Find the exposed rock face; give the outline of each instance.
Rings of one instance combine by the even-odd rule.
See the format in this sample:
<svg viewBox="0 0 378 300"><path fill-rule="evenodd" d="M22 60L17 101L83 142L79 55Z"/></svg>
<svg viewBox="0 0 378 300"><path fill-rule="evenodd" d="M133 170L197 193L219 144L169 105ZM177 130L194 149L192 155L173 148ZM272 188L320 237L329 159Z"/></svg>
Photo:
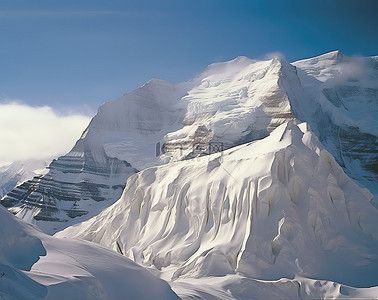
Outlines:
<svg viewBox="0 0 378 300"><path fill-rule="evenodd" d="M103 151L103 162L95 161L90 151L78 153L79 144L84 141L80 140L72 151L65 156L59 158L51 163L47 174L35 177L31 180L25 182L10 192L7 196L2 199L2 203L5 207L9 207L11 212L28 221L36 221L39 226L48 232L53 232L60 226L53 223L62 223L63 226L67 226L72 218L84 216L90 212L89 217L93 215L119 198L125 185L124 179L137 171L126 162L113 158L108 158Z"/></svg>

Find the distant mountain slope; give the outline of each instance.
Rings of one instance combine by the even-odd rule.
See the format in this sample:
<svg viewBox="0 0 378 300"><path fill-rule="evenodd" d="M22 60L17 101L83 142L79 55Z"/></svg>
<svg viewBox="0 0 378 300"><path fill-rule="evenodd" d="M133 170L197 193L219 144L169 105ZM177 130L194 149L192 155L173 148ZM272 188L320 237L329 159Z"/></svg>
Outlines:
<svg viewBox="0 0 378 300"><path fill-rule="evenodd" d="M378 195L378 61L378 56L372 57L348 57L337 50L317 57L303 60L293 63L297 67L300 80L302 85L313 101L320 105L322 112L328 116L328 120L324 122L318 122L315 132L328 150L334 155L337 160L345 169L349 175L371 190L374 194ZM314 127L317 119L310 123ZM303 118L307 121L311 118Z"/></svg>
<svg viewBox="0 0 378 300"><path fill-rule="evenodd" d="M280 57L260 62L242 56L228 62L212 64L198 76L186 83L172 84L156 79L150 81L140 88L116 100L104 104L74 147L68 154L51 163L47 175L27 182L16 188L1 200L2 204L23 219L37 223L46 232L53 233L70 225L88 219L113 203L119 198L129 176L148 167L195 157L219 151L265 137L281 124L293 118L308 122L316 135L329 151L352 177L378 195L377 172L376 166L378 157L376 132L371 128L377 128L377 93L375 77L377 73L376 58L348 58L337 51L319 57L290 64ZM349 80L346 94L342 92L343 106L334 98L335 90L339 91L339 70L343 69L345 60L367 71L355 74L357 79ZM345 87L345 79L340 86Z"/></svg>
<svg viewBox="0 0 378 300"><path fill-rule="evenodd" d="M160 280L130 260L100 246L82 241L67 239L59 239L43 234L31 225L13 216L0 206L0 222L1 232L0 255L0 299L7 299L91 299L179 299L164 281Z"/></svg>
<svg viewBox="0 0 378 300"><path fill-rule="evenodd" d="M372 196L366 189L359 188L343 171L330 154L323 147L306 123L298 125L291 122L280 125L266 139L241 145L217 154L146 169L130 177L120 200L97 216L81 224L73 225L55 236L81 238L102 244L161 274L162 278L173 281L172 285L179 295L193 295L198 292L204 298L228 292L229 298L251 299L257 297L274 298L281 294L283 298L338 297L373 295L377 290L364 289L373 286L378 286L378 212L369 202ZM205 297L206 285L210 290Z"/></svg>
<svg viewBox="0 0 378 300"><path fill-rule="evenodd" d="M0 198L1 198L18 185L24 182L24 181L32 179L34 176L41 175L45 172L45 169L49 162L42 160L28 160L26 161L16 161L11 164L6 166L0 167Z"/></svg>

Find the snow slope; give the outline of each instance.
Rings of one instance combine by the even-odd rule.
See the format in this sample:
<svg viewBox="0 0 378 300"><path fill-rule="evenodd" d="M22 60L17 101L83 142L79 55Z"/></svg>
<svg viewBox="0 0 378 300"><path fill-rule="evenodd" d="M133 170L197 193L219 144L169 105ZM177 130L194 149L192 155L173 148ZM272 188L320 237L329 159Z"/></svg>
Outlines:
<svg viewBox="0 0 378 300"><path fill-rule="evenodd" d="M13 216L0 206L0 231L1 235L0 252L0 299L9 299L108 299L179 299L172 291L168 284L152 275L146 270L124 257L102 247L88 242L69 239L60 239L45 235L31 225Z"/></svg>
<svg viewBox="0 0 378 300"><path fill-rule="evenodd" d="M196 295L205 298L237 298L248 299L256 297L274 298L280 295L284 298L329 297L361 297L365 295L377 295L378 277L378 212L369 201L373 195L367 190L359 188L343 171L329 152L325 150L306 123L298 125L291 121L279 126L265 139L241 145L219 153L157 167L148 168L130 177L120 200L97 216L83 223L69 227L55 235L86 239L111 248L158 273L164 279L169 280L177 293L184 298Z"/></svg>
<svg viewBox="0 0 378 300"><path fill-rule="evenodd" d="M25 181L32 179L34 176L41 175L45 172L45 169L49 162L42 160L28 160L26 161L16 161L11 164L6 166L0 167L0 198L1 198L18 185L22 184Z"/></svg>

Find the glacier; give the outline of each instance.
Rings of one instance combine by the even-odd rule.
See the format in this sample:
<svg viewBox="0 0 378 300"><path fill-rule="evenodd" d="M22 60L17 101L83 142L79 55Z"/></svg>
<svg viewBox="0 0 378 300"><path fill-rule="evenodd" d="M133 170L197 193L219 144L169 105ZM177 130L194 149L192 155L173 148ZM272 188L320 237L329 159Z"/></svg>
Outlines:
<svg viewBox="0 0 378 300"><path fill-rule="evenodd" d="M48 168L47 174L30 180L15 188L2 198L1 203L17 216L34 223L48 233L53 233L94 216L120 198L128 177L148 167L193 158L266 137L277 127L293 118L308 122L325 147L336 159L350 177L373 193L372 203L378 203L377 136L377 80L378 76L377 57L359 58L345 56L337 50L317 57L290 63L281 58L275 58L263 61L240 57L228 62L211 64L200 74L187 82L175 84L155 79L116 100L108 102L101 106L80 139L69 153L53 161Z"/></svg>
<svg viewBox="0 0 378 300"><path fill-rule="evenodd" d="M378 212L370 202L373 195L366 189L361 188L347 176L329 152L325 149L311 130L309 124L290 121L279 126L265 139L237 146L223 152L145 169L129 178L122 196L117 202L92 219L59 232L55 236L85 239L106 246L144 266L170 283L174 291L183 299L197 297L206 299L297 298L345 298L377 295L378 275Z"/></svg>

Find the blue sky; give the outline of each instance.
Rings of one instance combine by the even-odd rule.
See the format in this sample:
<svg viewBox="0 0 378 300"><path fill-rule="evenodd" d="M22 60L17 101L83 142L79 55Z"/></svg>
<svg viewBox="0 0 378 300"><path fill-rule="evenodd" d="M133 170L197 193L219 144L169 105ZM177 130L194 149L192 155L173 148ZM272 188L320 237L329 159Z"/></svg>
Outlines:
<svg viewBox="0 0 378 300"><path fill-rule="evenodd" d="M312 1L249 1L233 0L117 1L81 0L41 1L0 0L0 102L18 99L31 106L47 105L61 111L74 109L91 115L102 102L114 99L140 86L151 78L159 78L174 82L185 81L199 73L210 63L232 59L240 55L261 59L265 54L277 51L283 53L289 62L317 55L337 49L348 55L378 55L378 1L350 1L346 0Z"/></svg>

